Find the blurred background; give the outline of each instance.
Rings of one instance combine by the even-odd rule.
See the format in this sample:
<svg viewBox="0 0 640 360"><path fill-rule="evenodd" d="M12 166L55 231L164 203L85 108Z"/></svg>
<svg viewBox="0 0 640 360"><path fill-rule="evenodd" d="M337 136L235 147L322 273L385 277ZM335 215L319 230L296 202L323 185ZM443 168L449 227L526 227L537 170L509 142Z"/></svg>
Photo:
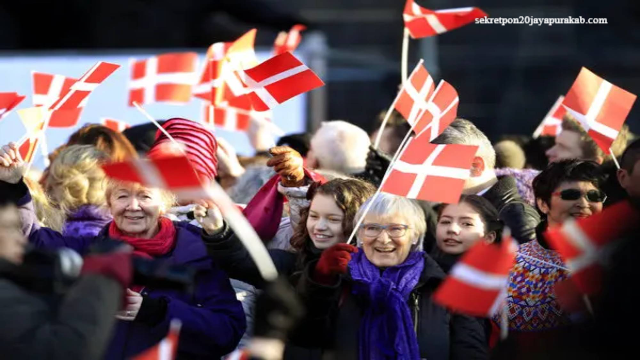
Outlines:
<svg viewBox="0 0 640 360"><path fill-rule="evenodd" d="M257 48L268 52L278 31L287 30L296 23L308 25L300 52L328 86L310 93L303 122L310 132L323 120L345 119L371 131L379 113L390 105L400 82L400 56L403 26L402 15L405 0L63 0L53 1L19 0L0 3L0 47L5 58L17 55L60 54L65 56L164 52L187 49L203 53L212 42L233 40L252 27L258 27ZM504 134L531 134L557 98L568 90L582 65L631 93L640 94L640 0L415 0L419 5L431 9L478 6L492 17L595 17L608 19L608 25L470 25L433 38L411 40L409 70L421 57L436 79L444 78L457 89L460 97L459 116L472 120L493 139ZM640 132L640 105L636 104L627 121L633 132ZM5 82L1 90L11 91Z"/></svg>

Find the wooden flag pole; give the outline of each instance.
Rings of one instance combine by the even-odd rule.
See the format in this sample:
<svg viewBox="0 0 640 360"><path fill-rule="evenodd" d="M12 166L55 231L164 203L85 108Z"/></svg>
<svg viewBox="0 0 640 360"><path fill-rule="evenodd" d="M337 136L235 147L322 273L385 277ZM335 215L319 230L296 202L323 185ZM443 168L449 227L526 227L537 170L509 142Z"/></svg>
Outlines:
<svg viewBox="0 0 640 360"><path fill-rule="evenodd" d="M171 140L173 144L177 146L179 149L183 149L183 145L182 145L175 140L152 116L141 107L138 103L134 101L133 104L145 117L149 120L166 136Z"/></svg>
<svg viewBox="0 0 640 360"><path fill-rule="evenodd" d="M614 163L618 170L622 169L621 168L619 163L611 148L609 148L609 153Z"/></svg>
<svg viewBox="0 0 640 360"><path fill-rule="evenodd" d="M404 84L407 78L408 68L408 63L409 41L409 31L405 26L403 34L402 48L401 61L401 70L402 84Z"/></svg>
<svg viewBox="0 0 640 360"><path fill-rule="evenodd" d="M215 127L214 110L213 103L214 105L214 81L213 77L214 75L213 68L213 56L209 61L209 65L208 63L210 75L211 97L211 101L209 105L209 118L211 125Z"/></svg>

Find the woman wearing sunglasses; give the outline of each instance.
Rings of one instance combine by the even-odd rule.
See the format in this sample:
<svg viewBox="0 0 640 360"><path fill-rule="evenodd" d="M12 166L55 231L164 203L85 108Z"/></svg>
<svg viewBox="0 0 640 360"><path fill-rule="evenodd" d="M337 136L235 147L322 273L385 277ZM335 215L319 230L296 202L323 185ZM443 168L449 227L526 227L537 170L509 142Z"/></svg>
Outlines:
<svg viewBox="0 0 640 360"><path fill-rule="evenodd" d="M570 324L569 316L558 305L554 290L555 285L568 278L568 272L558 253L550 248L544 237L544 233L548 227L558 226L570 218L585 218L602 211L606 196L601 189L603 180L599 166L596 162L577 160L565 160L552 163L533 180L533 188L538 209L543 214L543 220L536 229L536 239L521 245L517 253L515 265L510 275L507 302L509 313L509 336L518 342L518 350L526 354L541 350L540 344L552 346L554 340L558 339L557 332L562 328ZM499 315L494 319L499 321Z"/></svg>

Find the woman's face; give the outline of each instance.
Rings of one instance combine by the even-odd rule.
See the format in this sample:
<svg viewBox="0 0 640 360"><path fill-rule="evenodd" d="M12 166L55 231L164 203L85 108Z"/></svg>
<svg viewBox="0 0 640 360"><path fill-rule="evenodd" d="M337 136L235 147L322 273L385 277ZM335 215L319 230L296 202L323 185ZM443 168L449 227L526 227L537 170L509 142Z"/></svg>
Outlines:
<svg viewBox="0 0 640 360"><path fill-rule="evenodd" d="M540 200L536 200L541 211L546 215L550 226L562 224L565 220L571 217L576 218L585 218L602 211L603 207L603 202L589 201L586 194L591 191L597 191L598 189L592 182L585 181L562 182L555 190L550 199L550 204L546 204ZM573 200L563 199L562 192L568 190L576 190L581 193L580 198Z"/></svg>
<svg viewBox="0 0 640 360"><path fill-rule="evenodd" d="M380 217L374 215L368 214L365 218L358 232L358 237L362 244L362 248L368 260L373 264L379 268L386 268L402 264L406 259L411 251L411 247L417 243L417 239L412 239L414 232L409 226L405 218L399 214L395 214L390 216Z"/></svg>
<svg viewBox="0 0 640 360"><path fill-rule="evenodd" d="M116 225L124 234L141 238L151 238L158 232L159 226L159 217L166 211L160 190L142 187L136 184L123 184L117 186L111 194L109 199L109 207Z"/></svg>
<svg viewBox="0 0 640 360"><path fill-rule="evenodd" d="M341 243L345 242L344 230L343 227L344 213L337 205L332 197L324 194L318 193L313 198L309 209L309 213L306 224L309 235L315 246L319 249L326 249L337 243Z"/></svg>
<svg viewBox="0 0 640 360"><path fill-rule="evenodd" d="M463 202L463 203L447 205L443 211L438 222L436 230L436 242L439 249L445 253L454 255L461 254L465 252L486 235L486 228L481 218L479 213L470 206Z"/></svg>

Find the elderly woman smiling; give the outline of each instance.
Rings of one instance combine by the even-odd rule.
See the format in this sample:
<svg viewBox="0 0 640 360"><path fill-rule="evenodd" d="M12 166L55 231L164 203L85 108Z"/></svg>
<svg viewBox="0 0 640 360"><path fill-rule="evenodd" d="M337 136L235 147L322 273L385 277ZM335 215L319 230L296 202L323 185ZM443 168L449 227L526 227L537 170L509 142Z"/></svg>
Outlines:
<svg viewBox="0 0 640 360"><path fill-rule="evenodd" d="M412 200L382 193L377 196L358 231L358 248L345 244L337 244L324 251L319 260L308 265L300 284L301 292L309 313L302 326L307 342L322 348L324 352L340 359L428 359L432 360L461 359L487 359L486 340L482 326L472 318L451 313L431 300L433 292L446 275L422 249L422 240L426 229L424 211ZM353 222L362 217L363 210L372 199L368 199L361 207Z"/></svg>
<svg viewBox="0 0 640 360"><path fill-rule="evenodd" d="M90 246L107 238L113 238L127 243L133 247L134 253L145 257L165 260L167 263L188 265L198 270L193 294L185 294L175 291L147 288L130 289L123 310L115 317L119 319L105 358L110 359L128 358L152 346L161 340L167 332L171 319L177 318L183 322L177 358L203 359L218 358L234 349L245 330L245 319L241 304L237 299L227 276L212 263L200 238L200 229L183 222L173 222L162 216L173 203L172 195L157 189L143 187L137 184L108 181L106 187L106 203L114 220L104 227L96 237L77 237L65 236L53 230L39 226L35 220L29 192L22 179L22 161L17 153L17 147L12 143L0 149L0 196L14 201L20 208L23 232L36 247L47 248L68 247L85 254Z"/></svg>

